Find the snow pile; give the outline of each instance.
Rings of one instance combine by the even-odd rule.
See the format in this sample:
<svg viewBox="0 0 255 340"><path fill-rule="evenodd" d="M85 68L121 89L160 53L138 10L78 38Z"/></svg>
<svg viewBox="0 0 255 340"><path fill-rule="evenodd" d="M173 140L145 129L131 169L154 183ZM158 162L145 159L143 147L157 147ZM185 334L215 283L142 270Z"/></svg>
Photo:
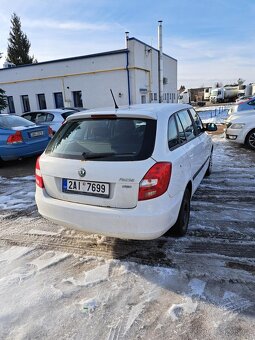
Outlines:
<svg viewBox="0 0 255 340"><path fill-rule="evenodd" d="M229 106L215 107L211 106L213 107L206 107L202 109L197 110L198 113L203 122L203 123L207 123L211 122L212 123L223 124L228 116Z"/></svg>
<svg viewBox="0 0 255 340"><path fill-rule="evenodd" d="M22 210L26 209L35 205L34 195L35 195L35 176L27 176L25 177L21 177L13 178L10 180L0 176L0 193L1 191L0 200L0 210Z"/></svg>

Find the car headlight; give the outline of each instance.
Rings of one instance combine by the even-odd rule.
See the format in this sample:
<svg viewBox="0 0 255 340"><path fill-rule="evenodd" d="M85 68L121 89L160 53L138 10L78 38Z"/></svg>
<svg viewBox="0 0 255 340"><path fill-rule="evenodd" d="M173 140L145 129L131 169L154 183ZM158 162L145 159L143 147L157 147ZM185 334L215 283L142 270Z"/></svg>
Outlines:
<svg viewBox="0 0 255 340"><path fill-rule="evenodd" d="M243 123L235 123L231 125L231 129L241 129L246 125Z"/></svg>

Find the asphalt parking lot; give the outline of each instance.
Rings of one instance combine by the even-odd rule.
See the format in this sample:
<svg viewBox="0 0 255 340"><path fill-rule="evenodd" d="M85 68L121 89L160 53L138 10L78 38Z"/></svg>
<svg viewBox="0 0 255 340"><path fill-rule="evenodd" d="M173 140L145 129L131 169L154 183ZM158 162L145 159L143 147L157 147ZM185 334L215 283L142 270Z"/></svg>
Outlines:
<svg viewBox="0 0 255 340"><path fill-rule="evenodd" d="M0 176L2 176L6 178L21 177L32 175L34 174L35 165L37 157L33 157L25 159L12 161L8 162L5 163L4 166L0 167Z"/></svg>
<svg viewBox="0 0 255 340"><path fill-rule="evenodd" d="M2 305L0 320L5 320L4 326L0 326L0 338L25 338L42 336L39 307L45 312L43 328L49 338L63 338L63 330L74 338L81 338L85 331L87 338L124 339L145 338L152 339L254 339L255 313L255 261L254 257L255 241L255 153L245 147L229 143L219 134L213 136L215 144L212 175L203 181L193 198L190 223L187 236L179 239L162 237L151 241L131 241L86 234L52 224L38 215L34 200L34 166L36 158L8 164L0 170L0 272L0 290ZM95 304L86 318L78 306L89 298ZM28 303L32 288L41 298ZM22 302L18 305L7 297L11 294ZM33 319L33 327L26 330L24 325ZM54 296L54 304L50 304L47 295ZM44 298L40 294L42 287L46 293ZM25 297L19 296L21 287ZM70 323L70 318L79 323ZM13 324L13 308L15 316Z"/></svg>

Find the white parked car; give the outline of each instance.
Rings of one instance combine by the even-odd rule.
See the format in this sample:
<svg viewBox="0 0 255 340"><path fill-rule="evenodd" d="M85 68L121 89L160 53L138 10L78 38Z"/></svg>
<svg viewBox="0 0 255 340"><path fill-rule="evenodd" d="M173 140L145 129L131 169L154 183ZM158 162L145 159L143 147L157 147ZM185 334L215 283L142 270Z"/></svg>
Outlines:
<svg viewBox="0 0 255 340"><path fill-rule="evenodd" d="M64 108L65 109L46 109L29 112L22 114L22 117L38 125L46 125L50 127L53 131L54 134L61 126L67 117L72 114L79 111L80 110L69 108L68 109Z"/></svg>
<svg viewBox="0 0 255 340"><path fill-rule="evenodd" d="M126 108L86 111L69 116L66 122L56 134L41 157L36 162L36 202L41 215L59 224L92 233L97 233L125 239L152 239L161 236L171 228L176 235L183 236L187 230L190 212L190 200L205 175L211 173L213 147L211 139L206 130L215 131L217 128L215 124L210 123L204 128L198 115L189 104L143 104Z"/></svg>
<svg viewBox="0 0 255 340"><path fill-rule="evenodd" d="M255 150L255 115L253 111L247 110L249 111L242 111L239 113L234 114L229 117L226 121L225 136L225 138L229 140L237 143L244 144L250 148L251 149Z"/></svg>

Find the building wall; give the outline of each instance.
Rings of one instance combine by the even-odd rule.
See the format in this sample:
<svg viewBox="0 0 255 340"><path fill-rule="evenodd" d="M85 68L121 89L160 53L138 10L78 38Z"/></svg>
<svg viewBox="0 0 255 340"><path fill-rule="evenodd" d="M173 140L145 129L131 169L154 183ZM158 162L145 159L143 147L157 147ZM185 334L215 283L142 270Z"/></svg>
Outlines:
<svg viewBox="0 0 255 340"><path fill-rule="evenodd" d="M39 110L38 94L44 94L48 110L56 107L53 93L62 92L64 101L64 106L70 107L74 107L73 95L73 91L81 91L83 104L83 108L90 108L112 106L113 102L110 90L111 88L119 105L127 105L129 102L129 90L131 104L146 102L158 102L158 51L155 49L133 38L129 39L129 46L128 60L126 49L93 55L59 60L5 69L0 69L0 87L6 91L6 95L13 97L16 113L21 115L24 111L21 96L24 95L29 95L30 110ZM177 92L177 61L169 56L164 55L164 77L168 77L168 82L164 87L164 92L173 94ZM127 61L129 61L129 87L128 82ZM4 111L8 112L8 108Z"/></svg>
<svg viewBox="0 0 255 340"><path fill-rule="evenodd" d="M158 50L137 40L138 39L129 39L130 58L129 64L132 82L132 98L135 103L141 103L141 96L146 95L146 102L158 102L159 98L158 69ZM166 55L163 55L163 75L169 82L163 86L163 96L164 102L177 102L177 60L174 59Z"/></svg>

